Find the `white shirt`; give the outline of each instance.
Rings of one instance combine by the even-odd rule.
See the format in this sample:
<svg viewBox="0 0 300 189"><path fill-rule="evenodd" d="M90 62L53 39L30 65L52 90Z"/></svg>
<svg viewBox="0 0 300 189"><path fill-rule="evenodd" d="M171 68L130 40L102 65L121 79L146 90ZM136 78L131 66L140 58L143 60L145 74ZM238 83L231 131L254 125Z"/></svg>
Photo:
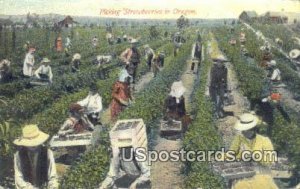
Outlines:
<svg viewBox="0 0 300 189"><path fill-rule="evenodd" d="M97 38L93 38L92 42L93 44L93 46L97 46L98 42L98 39Z"/></svg>
<svg viewBox="0 0 300 189"><path fill-rule="evenodd" d="M281 73L279 69L278 68L274 70L272 74L271 79L273 81L280 81L281 79Z"/></svg>
<svg viewBox="0 0 300 189"><path fill-rule="evenodd" d="M24 181L23 175L21 169L20 159L19 152L16 152L14 156L14 163L15 177L15 181L16 189L38 189L31 184L31 183ZM57 189L58 187L57 175L56 171L56 167L54 158L53 153L49 148L48 150L48 159L49 163L48 176L48 188L51 189Z"/></svg>
<svg viewBox="0 0 300 189"><path fill-rule="evenodd" d="M140 170L136 170L136 168L133 162L125 162L121 160L119 154L121 153L119 149L113 149L113 158L111 159L110 168L107 176L105 180L101 183L101 187L99 188L108 188L112 186L114 181L115 180L127 174L133 175L138 177L135 181L138 183L150 180L150 168L147 163L146 161L142 162L141 161L137 161L137 165L139 166ZM121 165L122 166L124 170L121 169Z"/></svg>
<svg viewBox="0 0 300 189"><path fill-rule="evenodd" d="M32 55L29 51L29 53L27 53L24 61L23 68L23 74L26 76L31 76L33 75L32 71L33 65L34 67L35 60L33 54Z"/></svg>
<svg viewBox="0 0 300 189"><path fill-rule="evenodd" d="M69 37L67 37L66 40L65 46L67 47L71 46L71 41Z"/></svg>
<svg viewBox="0 0 300 189"><path fill-rule="evenodd" d="M77 103L82 106L87 108L88 114L93 113L99 113L102 109L103 108L102 104L102 100L101 96L97 93L94 95L89 94L86 98L78 102Z"/></svg>
<svg viewBox="0 0 300 189"><path fill-rule="evenodd" d="M152 55L153 55L153 56L152 60L154 57L154 50L150 48L146 48L145 51L145 57L147 60L149 56Z"/></svg>
<svg viewBox="0 0 300 189"><path fill-rule="evenodd" d="M51 67L48 65L49 66L42 65L35 71L35 75L38 79L39 77L40 79L39 74L43 74L48 75L50 81L52 82L53 76Z"/></svg>

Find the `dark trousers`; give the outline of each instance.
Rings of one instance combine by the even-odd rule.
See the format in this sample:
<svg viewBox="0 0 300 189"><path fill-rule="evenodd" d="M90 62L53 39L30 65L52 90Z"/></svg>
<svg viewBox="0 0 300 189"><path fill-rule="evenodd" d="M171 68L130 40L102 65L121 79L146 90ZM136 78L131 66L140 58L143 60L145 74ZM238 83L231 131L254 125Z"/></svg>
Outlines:
<svg viewBox="0 0 300 189"><path fill-rule="evenodd" d="M147 64L150 71L151 67L151 66L153 55L152 53L151 55L149 55L147 59Z"/></svg>
<svg viewBox="0 0 300 189"><path fill-rule="evenodd" d="M223 111L224 103L225 88L221 83L220 85L212 86L210 86L210 94L215 107L215 110L218 117L223 117L224 115L224 109Z"/></svg>
<svg viewBox="0 0 300 189"><path fill-rule="evenodd" d="M131 63L129 64L131 65L127 66L126 70L127 69L129 75L131 75L133 79L133 83L137 82L136 81L137 69L139 63L137 62L133 62Z"/></svg>

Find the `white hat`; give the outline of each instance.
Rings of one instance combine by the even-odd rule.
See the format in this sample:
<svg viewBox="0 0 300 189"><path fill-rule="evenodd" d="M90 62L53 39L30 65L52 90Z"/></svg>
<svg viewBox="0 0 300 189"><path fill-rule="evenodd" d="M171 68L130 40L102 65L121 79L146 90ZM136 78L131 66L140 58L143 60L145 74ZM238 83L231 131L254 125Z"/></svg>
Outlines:
<svg viewBox="0 0 300 189"><path fill-rule="evenodd" d="M125 82L125 80L127 77L131 77L128 73L126 69L122 69L119 76L119 81L121 82Z"/></svg>
<svg viewBox="0 0 300 189"><path fill-rule="evenodd" d="M179 98L183 95L186 90L184 86L183 85L182 81L177 81L179 82L174 82L171 87L171 90L170 95L174 97Z"/></svg>
<svg viewBox="0 0 300 189"><path fill-rule="evenodd" d="M81 59L81 55L79 53L75 53L73 56L73 60L77 60Z"/></svg>
<svg viewBox="0 0 300 189"><path fill-rule="evenodd" d="M299 57L300 55L300 50L298 49L294 49L292 50L291 50L289 54L290 58L295 59Z"/></svg>
<svg viewBox="0 0 300 189"><path fill-rule="evenodd" d="M98 60L96 61L99 61L104 57L101 55L97 55L96 59Z"/></svg>
<svg viewBox="0 0 300 189"><path fill-rule="evenodd" d="M39 130L40 129L36 126L38 125L26 125L22 130L22 136L19 138L14 140L14 144L20 146L32 147L41 145L42 144L49 138L49 135Z"/></svg>
<svg viewBox="0 0 300 189"><path fill-rule="evenodd" d="M47 58L43 58L41 62L42 63L50 63L50 60Z"/></svg>
<svg viewBox="0 0 300 189"><path fill-rule="evenodd" d="M0 66L2 63L4 65L5 64L9 66L11 63L9 60L5 59L4 59L0 62Z"/></svg>
<svg viewBox="0 0 300 189"><path fill-rule="evenodd" d="M268 66L276 66L277 62L274 60L272 60L266 64L270 65Z"/></svg>
<svg viewBox="0 0 300 189"><path fill-rule="evenodd" d="M239 119L234 126L235 129L239 131L242 131L249 130L255 127L257 124L259 120L258 119L256 116L250 113L243 113L245 114L241 115Z"/></svg>
<svg viewBox="0 0 300 189"><path fill-rule="evenodd" d="M138 40L137 39L133 39L129 42L132 44L134 44L138 43Z"/></svg>

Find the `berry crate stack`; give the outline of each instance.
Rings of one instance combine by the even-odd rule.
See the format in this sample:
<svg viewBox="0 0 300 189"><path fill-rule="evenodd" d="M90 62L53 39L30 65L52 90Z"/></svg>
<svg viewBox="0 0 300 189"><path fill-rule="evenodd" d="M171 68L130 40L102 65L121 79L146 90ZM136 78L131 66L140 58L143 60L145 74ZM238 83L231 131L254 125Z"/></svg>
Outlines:
<svg viewBox="0 0 300 189"><path fill-rule="evenodd" d="M147 139L146 128L144 123L142 119L127 119L125 120L118 120L110 132L110 136L112 148L129 147L133 147L134 149L139 148L143 148L147 150Z"/></svg>

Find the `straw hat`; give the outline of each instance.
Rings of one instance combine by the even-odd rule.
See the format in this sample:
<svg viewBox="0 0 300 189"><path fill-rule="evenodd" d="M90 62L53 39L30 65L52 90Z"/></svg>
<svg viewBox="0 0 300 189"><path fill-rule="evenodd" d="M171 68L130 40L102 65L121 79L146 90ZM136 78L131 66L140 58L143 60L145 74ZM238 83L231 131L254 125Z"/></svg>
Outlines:
<svg viewBox="0 0 300 189"><path fill-rule="evenodd" d="M268 66L276 66L277 62L274 60L272 60L266 64L270 65Z"/></svg>
<svg viewBox="0 0 300 189"><path fill-rule="evenodd" d="M245 114L241 115L239 119L234 126L235 129L239 131L242 131L249 130L255 127L258 123L259 119L254 115L250 113L243 113Z"/></svg>
<svg viewBox="0 0 300 189"><path fill-rule="evenodd" d="M8 60L7 59L3 59L0 63L0 65L2 65L6 64L8 66L12 63Z"/></svg>
<svg viewBox="0 0 300 189"><path fill-rule="evenodd" d="M295 59L299 57L300 55L300 50L298 49L294 49L290 51L289 56L293 59Z"/></svg>
<svg viewBox="0 0 300 189"><path fill-rule="evenodd" d="M38 125L26 125L22 130L22 135L21 137L14 140L14 144L20 146L32 147L41 145L42 144L49 138L49 135L39 130L40 129L36 126Z"/></svg>
<svg viewBox="0 0 300 189"><path fill-rule="evenodd" d="M182 81L177 81L179 82L174 82L171 87L171 91L170 95L174 97L178 98L182 96L186 90L186 89L183 85Z"/></svg>
<svg viewBox="0 0 300 189"><path fill-rule="evenodd" d="M50 63L51 61L47 58L43 58L41 62L42 63Z"/></svg>
<svg viewBox="0 0 300 189"><path fill-rule="evenodd" d="M102 55L101 55L97 55L96 60L99 61L104 58L103 57Z"/></svg>
<svg viewBox="0 0 300 189"><path fill-rule="evenodd" d="M79 53L75 53L73 56L73 60L77 60L81 59L81 55Z"/></svg>

